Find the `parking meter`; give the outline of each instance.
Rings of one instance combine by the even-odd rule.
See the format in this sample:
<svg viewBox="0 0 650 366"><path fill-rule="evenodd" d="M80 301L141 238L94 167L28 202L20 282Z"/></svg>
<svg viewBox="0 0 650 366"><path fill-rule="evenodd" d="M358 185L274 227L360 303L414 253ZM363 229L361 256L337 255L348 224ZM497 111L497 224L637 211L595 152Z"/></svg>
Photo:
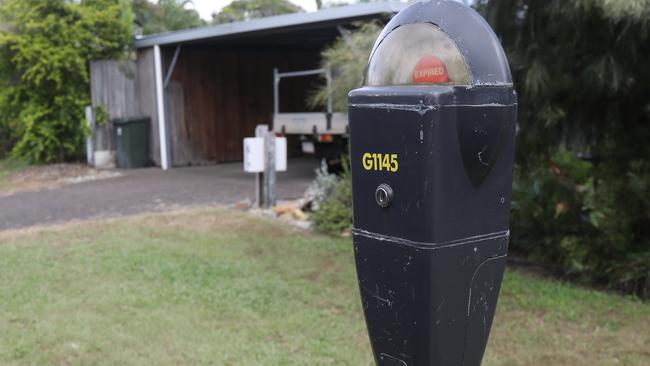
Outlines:
<svg viewBox="0 0 650 366"><path fill-rule="evenodd" d="M509 236L509 216L517 103L507 59L497 38L485 20L471 8L454 1L432 1L413 4L396 15L378 37L369 60L365 86L349 93L349 113L354 222L353 236L358 282L369 335L376 363L381 366L480 365L490 330L505 267Z"/></svg>

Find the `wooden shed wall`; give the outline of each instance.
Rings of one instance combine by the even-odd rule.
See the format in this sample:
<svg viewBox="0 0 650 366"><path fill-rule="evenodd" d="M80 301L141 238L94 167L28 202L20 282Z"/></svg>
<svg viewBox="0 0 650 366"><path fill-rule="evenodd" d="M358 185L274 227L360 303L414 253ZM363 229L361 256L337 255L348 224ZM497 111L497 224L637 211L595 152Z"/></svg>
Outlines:
<svg viewBox="0 0 650 366"><path fill-rule="evenodd" d="M169 119L173 165L200 164L210 162L220 162L239 161L243 159L243 138L254 135L255 126L259 124L270 124L273 111L273 68L277 67L281 71L293 71L318 67L318 52L313 50L297 51L237 49L219 49L215 47L183 46L166 92L167 114ZM313 80L291 81L291 88L283 88L281 95L281 111L302 111L307 90L313 86ZM173 53L173 48L164 50L165 64L169 66Z"/></svg>
<svg viewBox="0 0 650 366"><path fill-rule="evenodd" d="M134 62L128 61L103 60L90 62L91 96L91 101L94 108L101 107L109 114L110 118L118 118L129 117L140 115L139 107L136 101L136 90L135 86L136 74L136 66ZM97 127L94 136L94 145L97 150L115 150L115 145L112 124L108 123Z"/></svg>
<svg viewBox="0 0 650 366"><path fill-rule="evenodd" d="M151 118L150 131L150 157L156 166L160 166L160 150L157 107L156 102L154 63L154 56L153 47L143 49L139 50L137 64L137 76L136 80L137 102L139 106L140 115L147 116Z"/></svg>
<svg viewBox="0 0 650 366"><path fill-rule="evenodd" d="M146 116L151 118L149 144L151 161L156 165L160 165L160 159L157 110L155 95L155 87L153 49L149 48L140 51L137 63L132 61L105 60L99 61L91 61L90 66L91 88L91 98L93 107L102 106L109 115L111 119L129 117ZM94 134L96 150L112 150L116 149L113 133L112 123L108 123L96 128Z"/></svg>

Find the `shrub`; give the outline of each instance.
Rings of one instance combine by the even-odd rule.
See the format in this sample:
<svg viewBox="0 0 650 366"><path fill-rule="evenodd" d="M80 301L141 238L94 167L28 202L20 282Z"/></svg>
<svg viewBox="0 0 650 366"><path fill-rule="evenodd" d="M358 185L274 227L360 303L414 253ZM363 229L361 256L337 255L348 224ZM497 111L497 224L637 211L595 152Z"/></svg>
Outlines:
<svg viewBox="0 0 650 366"><path fill-rule="evenodd" d="M308 188L305 194L305 199L309 204L311 209L315 211L319 209L320 205L330 197L333 187L338 180L338 177L334 174L329 173L327 163L325 159L323 159L319 168L315 170L316 176Z"/></svg>
<svg viewBox="0 0 650 366"><path fill-rule="evenodd" d="M547 165L528 171L517 170L513 193L512 216L512 248L529 255L534 259L552 266L578 280L599 283L628 292L636 293L644 297L650 296L650 170L646 163L630 161L628 174L616 174L617 164L606 162L594 165L576 158L574 154L562 149L550 159Z"/></svg>
<svg viewBox="0 0 650 366"><path fill-rule="evenodd" d="M316 229L322 232L334 235L339 235L352 229L352 194L351 175L348 161L344 158L342 163L343 169L341 175L335 178L332 183L329 196L320 203L318 209L313 213L312 218Z"/></svg>
<svg viewBox="0 0 650 366"><path fill-rule="evenodd" d="M0 134L6 135L6 131L11 131L11 136L0 136L0 143L12 145L12 155L36 162L62 161L78 157L81 152L86 132L84 117L84 107L90 104L88 66L89 60L121 57L131 40L131 22L130 3L125 0L48 1L4 0L0 2L0 101Z"/></svg>

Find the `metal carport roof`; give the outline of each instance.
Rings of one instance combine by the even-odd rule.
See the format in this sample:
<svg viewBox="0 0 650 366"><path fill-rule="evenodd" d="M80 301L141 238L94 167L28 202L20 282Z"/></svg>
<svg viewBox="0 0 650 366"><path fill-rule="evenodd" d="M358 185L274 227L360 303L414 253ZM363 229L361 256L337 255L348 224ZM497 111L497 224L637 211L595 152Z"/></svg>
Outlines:
<svg viewBox="0 0 650 366"><path fill-rule="evenodd" d="M223 24L151 35L136 39L134 44L135 48L143 48L158 45L170 45L191 42L204 41L227 38L248 34L249 35L285 30L296 31L322 25L374 18L382 14L395 14L408 4L397 2L375 2L324 9L314 12L297 13Z"/></svg>

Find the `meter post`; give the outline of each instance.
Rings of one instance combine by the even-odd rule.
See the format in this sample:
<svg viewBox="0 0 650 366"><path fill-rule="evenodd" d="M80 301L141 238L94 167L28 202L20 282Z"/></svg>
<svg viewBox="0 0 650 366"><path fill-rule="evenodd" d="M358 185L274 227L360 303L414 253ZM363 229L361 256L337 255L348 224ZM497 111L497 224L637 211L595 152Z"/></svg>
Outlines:
<svg viewBox="0 0 650 366"><path fill-rule="evenodd" d="M275 195L276 175L276 137L274 133L270 131L267 131L264 137L265 168L263 177L264 207L266 208L270 208L274 206L276 201Z"/></svg>
<svg viewBox="0 0 650 366"><path fill-rule="evenodd" d="M263 171L258 173L254 173L256 174L256 195L255 206L259 208L264 207L264 201L265 203L264 194L264 175ZM255 137L261 138L265 138L269 131L269 127L266 125L257 125L255 129Z"/></svg>
<svg viewBox="0 0 650 366"><path fill-rule="evenodd" d="M441 0L414 3L397 14L379 35L369 59L364 86L348 93L354 226L353 241L360 296L375 362L379 366L441 366L454 365L477 366L481 364L490 331L505 268L509 237L509 222L517 100L507 59L498 39L486 21L471 8L458 2Z"/></svg>

